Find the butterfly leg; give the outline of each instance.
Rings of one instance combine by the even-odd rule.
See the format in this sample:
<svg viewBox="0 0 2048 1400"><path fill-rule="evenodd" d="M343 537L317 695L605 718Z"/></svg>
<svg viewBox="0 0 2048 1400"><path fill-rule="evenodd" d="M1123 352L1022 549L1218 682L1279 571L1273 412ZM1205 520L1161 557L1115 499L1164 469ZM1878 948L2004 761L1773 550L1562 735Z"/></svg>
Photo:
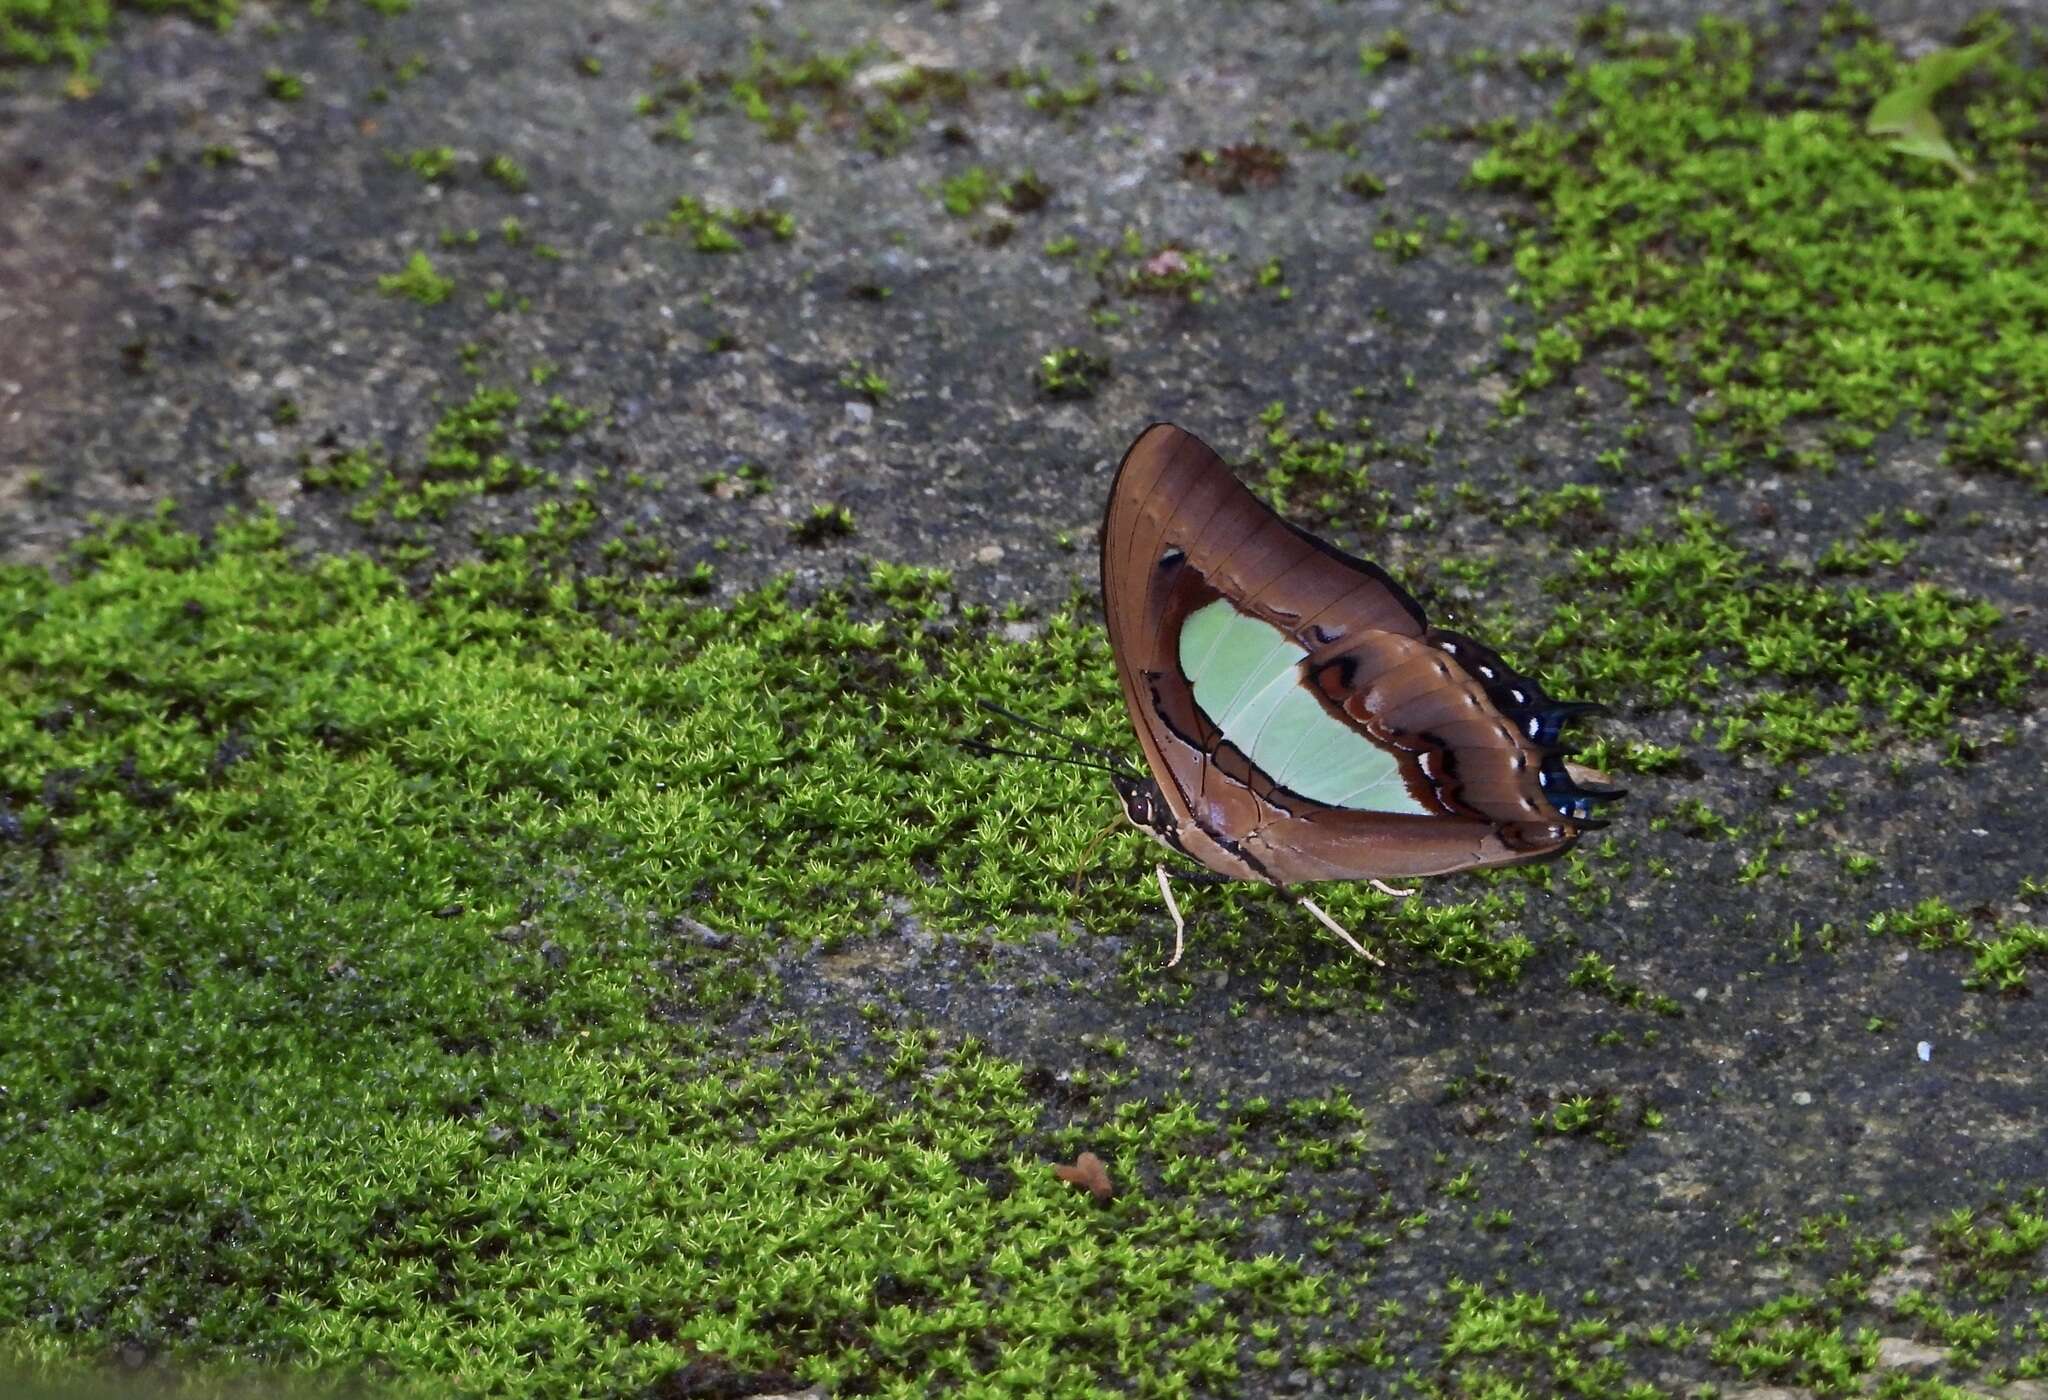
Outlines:
<svg viewBox="0 0 2048 1400"><path fill-rule="evenodd" d="M1116 829L1118 823L1123 817L1114 818L1093 838L1084 852L1075 870L1073 885L1074 895L1079 898L1082 880L1089 862L1098 848Z"/></svg>
<svg viewBox="0 0 2048 1400"><path fill-rule="evenodd" d="M1385 966L1382 960L1367 950L1345 929L1308 896L1297 896L1297 902L1356 952L1377 966Z"/></svg>
<svg viewBox="0 0 2048 1400"><path fill-rule="evenodd" d="M1375 878L1369 881L1373 888L1386 895L1397 898L1406 898L1411 897L1418 892L1415 888L1403 889L1393 887Z"/></svg>
<svg viewBox="0 0 2048 1400"><path fill-rule="evenodd" d="M1170 969L1176 965L1182 956L1184 940L1184 919L1172 891L1166 866L1160 863L1155 867L1160 891L1175 926L1175 942L1173 954L1165 967Z"/></svg>

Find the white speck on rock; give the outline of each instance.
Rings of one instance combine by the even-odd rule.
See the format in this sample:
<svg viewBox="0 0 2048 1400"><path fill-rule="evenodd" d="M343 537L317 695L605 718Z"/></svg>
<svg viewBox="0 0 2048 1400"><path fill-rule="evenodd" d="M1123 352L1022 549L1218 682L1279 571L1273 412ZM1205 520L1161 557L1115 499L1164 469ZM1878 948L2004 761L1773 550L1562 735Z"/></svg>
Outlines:
<svg viewBox="0 0 2048 1400"><path fill-rule="evenodd" d="M1005 552L1002 546L998 544L990 544L979 549L974 553L974 558L977 563L988 565L999 563L1005 556Z"/></svg>
<svg viewBox="0 0 2048 1400"><path fill-rule="evenodd" d="M1932 1043L1927 1041L1921 1041L1917 1044L1916 1051L1919 1060L1930 1063L1933 1049Z"/></svg>
<svg viewBox="0 0 2048 1400"><path fill-rule="evenodd" d="M871 405L855 401L845 402L843 407L845 416L848 421L857 425L865 426L872 421L874 411Z"/></svg>
<svg viewBox="0 0 2048 1400"><path fill-rule="evenodd" d="M1802 1107L1810 1105L1813 1101L1813 1095L1807 1090L1797 1090L1791 1096L1794 1104Z"/></svg>

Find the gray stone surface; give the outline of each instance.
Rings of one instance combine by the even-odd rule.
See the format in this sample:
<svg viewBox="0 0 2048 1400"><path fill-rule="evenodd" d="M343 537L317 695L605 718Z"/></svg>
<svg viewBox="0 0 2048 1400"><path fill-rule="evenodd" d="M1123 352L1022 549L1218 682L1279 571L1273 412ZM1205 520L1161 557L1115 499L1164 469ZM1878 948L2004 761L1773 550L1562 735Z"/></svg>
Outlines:
<svg viewBox="0 0 2048 1400"><path fill-rule="evenodd" d="M1440 431L1437 462L1464 459L1484 491L1587 480L1604 431L1544 399L1508 437L1487 430L1510 269L1436 257L1398 265L1369 247L1382 213L1457 215L1504 239L1517 208L1463 186L1472 147L1426 138L1433 125L1540 111L1547 91L1512 69L1461 71L1454 54L1570 41L1578 11L1508 5L1131 3L557 5L520 0L372 19L341 4L324 19L255 7L226 35L171 20L128 22L91 100L15 73L0 99L0 560L55 561L95 511L134 513L174 500L198 523L228 505L273 505L309 551L392 542L348 518L346 496L300 490L304 458L347 445L415 457L441 409L471 391L462 347L488 379L521 381L545 363L551 389L609 414L574 450L580 464L644 473L652 489L598 488L602 509L715 566L724 596L787 570L812 589L878 559L951 567L964 596L1043 612L1093 584L1092 536L1113 460L1143 422L1174 417L1238 460L1257 450L1264 404L1352 412L1354 387L1396 441ZM1421 1295L1456 1274L1572 1297L1594 1287L1626 1319L1698 1319L1823 1281L1773 1249L1810 1216L1847 1208L1858 1228L1911 1235L2004 1182L2040 1181L2048 1036L2040 1001L1966 991L1963 957L1855 934L1871 913L1938 894L1960 908L2014 916L2019 880L2048 873L2037 797L2048 744L2033 713L1981 721L2019 734L1996 762L1950 771L1930 752L1818 760L1801 790L1838 792L1844 808L1817 829L1781 831L1794 876L1750 887L1736 877L1755 849L1649 825L1689 797L1733 816L1768 810L1779 774L1691 743L1687 715L1624 714L1630 732L1696 753L1700 773L1641 781L1616 825L1615 899L1592 921L1536 896L1526 931L1544 950L1519 988L1479 989L1454 968L1413 968L1386 1015L1230 1014L1245 989L1227 968L1197 972L1193 999L1163 1014L1117 991L1115 940L1039 937L970 950L905 923L844 953L792 956L781 970L789 1006L856 1044L859 1004L885 984L937 1026L1033 1064L1063 1064L1079 1027L1133 1044L1131 1090L1286 1097L1345 1088L1374 1114L1375 1183L1416 1209L1451 1162L1476 1166L1489 1203L1514 1205L1514 1235L1432 1229L1378 1265L1387 1288ZM663 143L633 100L676 73L742 69L757 37L789 57L868 46L854 89L904 62L985 75L1126 49L1132 91L1053 117L984 82L960 106L938 103L897 156L867 154L817 95L802 139L775 145L737 114L705 115L689 144ZM2013 614L2012 636L2044 643L2040 502L2015 483L1945 472L1931 443L1901 441L1882 467L1807 490L1770 477L1709 483L1705 503L1744 521L1744 544L1781 561L1804 557L1880 506L1938 502L1988 523L1928 537L1920 576L1982 595ZM1126 301L1044 243L1116 244L1125 232L1227 255L1210 302ZM1434 575L1433 559L1498 527L1453 515L1436 532L1333 533L1425 586L1438 612L1496 605ZM714 257L651 225L684 193L727 207L788 210L797 237ZM1618 1151L1528 1132L1528 1118L1581 1093L1659 1109L1666 1125ZM1288 148L1294 164L1278 186L1233 198L1179 176L1182 151L1255 138ZM947 217L935 187L970 165L1037 172L1053 191L1043 210ZM1113 373L1093 400L1049 403L1030 378L1039 355L1071 343L1108 355ZM1620 1010L1564 981L1585 949L1683 1007L1676 1019ZM1619 482L1610 511L1622 529L1664 518L1688 481L1667 466ZM426 538L439 559L464 557L474 531L523 517L524 500L470 502ZM419 249L458 284L452 301L430 309L374 290ZM1357 76L1358 37L1398 24L1415 38L1419 60L1373 84ZM1357 160L1303 149L1289 131L1366 115ZM857 533L816 547L792 542L790 523L827 502L852 509ZM1922 6L1881 7L1887 36L1916 45L1947 32ZM726 500L699 483L745 462L763 465L774 489ZM454 182L430 185L394 157L445 144L458 153ZM856 363L884 373L895 392L870 407L837 382ZM1397 459L1374 473L1398 502L1425 484L1428 468ZM1499 545L1535 571L1570 543L1536 536ZM1856 886L1839 877L1840 846L1879 855L1880 875ZM479 162L503 152L527 169L524 193L484 179ZM1387 180L1385 200L1365 203L1336 188L1357 167ZM304 101L266 98L267 67L306 74ZM1445 1089L1481 1064L1507 1080L1454 1104ZM1849 931L1832 954L1784 943L1827 922ZM1252 286L1255 268L1279 257L1293 301ZM440 233L475 227L478 247L443 250ZM1655 858L1684 872L1661 882L1638 873ZM517 216L528 242L510 247L495 230ZM1656 6L1643 22L1682 22L1686 6ZM1769 522L1749 504L1801 497Z"/></svg>

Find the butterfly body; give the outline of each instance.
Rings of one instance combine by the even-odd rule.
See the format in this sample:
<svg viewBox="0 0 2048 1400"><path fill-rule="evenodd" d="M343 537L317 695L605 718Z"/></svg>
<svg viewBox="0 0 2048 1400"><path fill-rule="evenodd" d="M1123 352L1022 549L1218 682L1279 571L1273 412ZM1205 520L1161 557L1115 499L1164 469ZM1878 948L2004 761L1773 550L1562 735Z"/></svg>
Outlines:
<svg viewBox="0 0 2048 1400"><path fill-rule="evenodd" d="M1172 424L1153 424L1128 449L1113 485L1102 532L1103 600L1123 694L1152 778L1115 780L1127 817L1166 846L1220 876L1282 887L1326 880L1384 880L1516 863L1559 855L1592 825L1591 803L1615 790L1581 786L1556 747L1563 721L1597 707L1557 702L1481 642L1428 624L1418 604L1385 572L1288 523L1250 493L1211 449Z"/></svg>

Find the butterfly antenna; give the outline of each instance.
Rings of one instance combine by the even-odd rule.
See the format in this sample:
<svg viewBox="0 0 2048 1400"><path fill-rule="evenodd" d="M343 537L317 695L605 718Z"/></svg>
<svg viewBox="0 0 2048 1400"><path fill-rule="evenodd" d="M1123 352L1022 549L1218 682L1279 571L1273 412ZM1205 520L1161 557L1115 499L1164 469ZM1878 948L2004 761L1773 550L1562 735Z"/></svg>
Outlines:
<svg viewBox="0 0 2048 1400"><path fill-rule="evenodd" d="M1121 767L1128 767L1128 756L1068 735L1048 725L1021 715L986 700L976 700L977 706L1023 727L1059 740L1074 750L1093 753Z"/></svg>
<svg viewBox="0 0 2048 1400"><path fill-rule="evenodd" d="M1072 756L1029 751L991 744L977 738L956 740L961 747L984 755L1017 757L1055 763L1061 763L1107 773L1113 776L1124 776L1124 770L1104 763Z"/></svg>

